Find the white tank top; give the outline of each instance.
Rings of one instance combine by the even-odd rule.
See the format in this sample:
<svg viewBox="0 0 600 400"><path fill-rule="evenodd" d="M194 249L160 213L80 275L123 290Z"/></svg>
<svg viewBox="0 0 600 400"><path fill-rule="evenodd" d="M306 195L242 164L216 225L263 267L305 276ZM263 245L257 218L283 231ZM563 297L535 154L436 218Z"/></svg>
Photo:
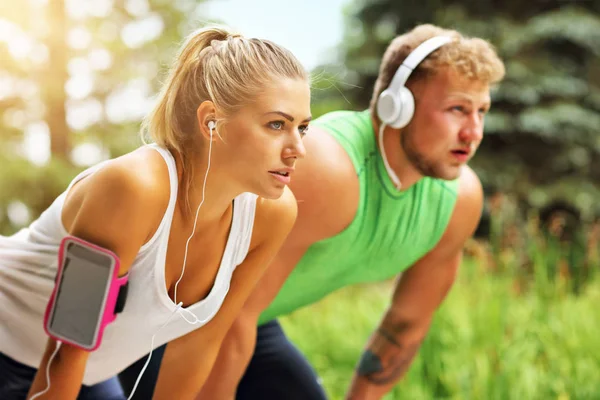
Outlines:
<svg viewBox="0 0 600 400"><path fill-rule="evenodd" d="M171 318L168 324L161 329L154 339L155 348L197 329L208 322L217 313L229 289L232 273L247 255L252 233L257 195L245 192L234 199L232 222L229 236L218 272L213 286L206 298L186 308L204 323L192 325L185 321L183 317L193 320L190 314L180 309L173 315L177 307L168 296L165 280L165 262L170 229L176 204L178 184L175 161L168 151L155 145L149 145L162 155L168 166L170 181L170 200L164 216L154 236L142 246L129 270L129 291L123 312L117 315L117 319L106 327L101 346L95 351L90 353L83 380L85 385L93 385L114 376L150 351L152 335ZM24 364L38 369L48 338L43 329L43 315L52 290L57 269L57 256L60 240L68 234L62 224L61 215L66 194L74 183L100 169L105 161L79 174L68 187L39 218L28 227L9 237L0 236L0 352Z"/></svg>

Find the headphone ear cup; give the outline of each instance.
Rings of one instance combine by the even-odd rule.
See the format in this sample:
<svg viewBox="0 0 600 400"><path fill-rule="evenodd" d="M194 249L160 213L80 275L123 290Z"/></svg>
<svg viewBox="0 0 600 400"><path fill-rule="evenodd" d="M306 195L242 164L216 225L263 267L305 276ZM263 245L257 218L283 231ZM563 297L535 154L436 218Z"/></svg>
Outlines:
<svg viewBox="0 0 600 400"><path fill-rule="evenodd" d="M385 89L379 96L376 107L378 118L384 123L388 125L399 117L399 100L396 94L389 89Z"/></svg>
<svg viewBox="0 0 600 400"><path fill-rule="evenodd" d="M409 89L405 87L401 87L398 94L399 104L399 111L396 119L388 124L393 128L400 129L406 126L411 120L414 114L414 110L415 106L414 101L414 97Z"/></svg>

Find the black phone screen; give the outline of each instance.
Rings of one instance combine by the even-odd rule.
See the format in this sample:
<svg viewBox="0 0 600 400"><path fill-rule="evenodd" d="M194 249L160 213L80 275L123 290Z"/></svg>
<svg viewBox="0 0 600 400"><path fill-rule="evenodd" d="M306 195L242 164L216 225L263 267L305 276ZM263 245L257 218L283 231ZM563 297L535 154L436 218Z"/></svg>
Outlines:
<svg viewBox="0 0 600 400"><path fill-rule="evenodd" d="M108 293L113 267L113 259L107 255L78 243L72 242L67 244L64 259L63 270L58 285L55 302L54 309L51 315L48 328L55 335L84 346L90 347L94 344L98 328L102 318L104 304Z"/></svg>

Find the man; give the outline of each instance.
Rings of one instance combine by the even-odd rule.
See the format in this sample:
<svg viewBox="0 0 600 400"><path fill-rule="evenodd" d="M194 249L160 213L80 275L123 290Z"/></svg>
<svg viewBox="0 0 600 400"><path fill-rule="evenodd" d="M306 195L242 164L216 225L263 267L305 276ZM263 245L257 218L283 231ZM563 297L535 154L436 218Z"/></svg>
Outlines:
<svg viewBox="0 0 600 400"><path fill-rule="evenodd" d="M479 179L465 164L474 154L482 138L485 114L490 106L490 87L504 77L504 66L488 42L429 25L421 25L392 41L383 58L369 110L362 112L332 112L313 122L304 141L308 155L298 167L290 186L298 202L298 219L286 243L264 276L222 345L217 363L198 399L295 399L310 400L325 399L325 394L309 364L287 339L277 321L278 317L315 302L337 289L352 284L385 280L401 273L388 309L366 345L347 393L347 399L379 399L390 390L406 372L429 328L432 318L454 281L465 242L476 229L482 209L483 195ZM437 36L451 37L420 50L423 61L408 69L399 67L409 54L427 40ZM404 106L399 115L392 115L400 92ZM407 99L406 87L414 97L414 114ZM410 74L405 86L398 83L406 71ZM381 95L390 85L395 74L399 76L389 91Z"/></svg>

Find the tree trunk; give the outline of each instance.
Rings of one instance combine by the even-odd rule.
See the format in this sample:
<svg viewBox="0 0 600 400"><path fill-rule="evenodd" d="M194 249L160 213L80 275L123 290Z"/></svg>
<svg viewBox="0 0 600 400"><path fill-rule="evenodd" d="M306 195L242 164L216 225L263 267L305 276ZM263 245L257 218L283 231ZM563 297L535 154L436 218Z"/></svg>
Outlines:
<svg viewBox="0 0 600 400"><path fill-rule="evenodd" d="M51 28L46 43L49 54L49 66L46 75L41 79L46 79L46 83L39 86L45 88L43 101L46 107L46 121L50 130L51 157L69 162L69 155L71 148L69 137L70 133L66 118L66 98L65 85L68 79L67 62L68 62L67 27L68 23L66 13L64 0L50 0L48 4L48 18Z"/></svg>

